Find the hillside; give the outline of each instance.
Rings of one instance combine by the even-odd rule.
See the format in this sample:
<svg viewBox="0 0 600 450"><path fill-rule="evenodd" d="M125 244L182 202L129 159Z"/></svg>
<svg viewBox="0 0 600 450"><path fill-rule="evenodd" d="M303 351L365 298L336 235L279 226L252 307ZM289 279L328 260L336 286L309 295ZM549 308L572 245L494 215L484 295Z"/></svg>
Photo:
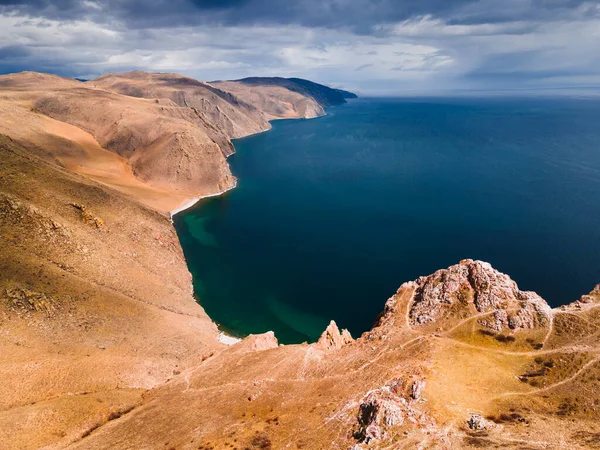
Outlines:
<svg viewBox="0 0 600 450"><path fill-rule="evenodd" d="M329 107L346 103L346 99L357 98L356 94L338 89L330 88L308 80L297 78L265 77L251 77L233 81L237 83L254 87L263 86L278 86L283 87L293 92L296 92L306 97L310 97L317 101L323 107Z"/></svg>
<svg viewBox="0 0 600 450"><path fill-rule="evenodd" d="M311 449L454 448L515 448L524 449L592 448L598 444L598 377L600 373L600 358L597 341L600 286L582 301L554 311L533 293L523 292L507 277L481 262L466 260L455 266L401 286L396 295L387 302L379 323L371 331L354 341L332 324L317 344L279 347L273 335L250 337L182 374L147 397L147 402L122 419L101 428L75 448L108 449L121 445L130 448L150 448L158 443L175 448L307 448Z"/></svg>
<svg viewBox="0 0 600 450"><path fill-rule="evenodd" d="M121 74L110 74L85 82L32 72L0 76L0 113L4 119L0 124L0 133L12 137L25 145L32 144L38 155L122 192L165 214L194 198L230 189L236 184L225 158L234 151L230 140L269 129L269 119L281 117L312 117L323 114L323 107L311 97L276 87L266 88L275 109L284 110L289 106L288 96L294 97L294 109L283 114L266 113L232 93L203 82L175 74L132 72ZM313 105L308 109L300 105Z"/></svg>
<svg viewBox="0 0 600 450"><path fill-rule="evenodd" d="M191 280L175 231L166 217L86 177L69 171L37 156L44 149L24 146L5 136L0 136L0 233L2 239L0 257L0 350L0 449L24 448L33 449L60 442L68 442L79 439L83 431L109 416L128 410L141 403L145 391L163 384L178 372L221 348L216 327L194 300L191 290Z"/></svg>
<svg viewBox="0 0 600 450"><path fill-rule="evenodd" d="M262 111L270 118L288 118L301 117L312 118L324 114L324 108L345 103L347 98L356 98L355 94L337 89L333 89L310 81L297 78L265 77L251 77L245 79L230 81L218 81L210 83L213 85L233 93L238 97Z"/></svg>
<svg viewBox="0 0 600 450"><path fill-rule="evenodd" d="M223 137L221 146L212 139L205 123L191 107L181 107L169 99L153 100L123 95L97 86L92 82L83 83L45 74L23 73L0 77L3 98L0 102L0 112L5 119L0 124L0 133L10 136L24 145L34 144L32 148L38 155L125 193L160 211L165 213L191 198L230 188L236 183L226 161L226 155L231 153L230 143Z"/></svg>

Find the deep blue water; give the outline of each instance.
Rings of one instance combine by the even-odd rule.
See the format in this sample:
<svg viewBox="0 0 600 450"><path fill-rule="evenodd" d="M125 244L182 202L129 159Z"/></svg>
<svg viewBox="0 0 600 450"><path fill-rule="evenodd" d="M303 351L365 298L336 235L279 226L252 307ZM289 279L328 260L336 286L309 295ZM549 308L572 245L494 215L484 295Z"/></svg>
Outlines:
<svg viewBox="0 0 600 450"><path fill-rule="evenodd" d="M369 329L389 296L404 282L470 258L486 260L516 280L522 289L535 290L554 306L571 302L600 282L600 100L580 99L362 99L329 110L329 115L320 119L275 121L273 131L234 141L237 152L230 160L233 173L239 178L238 187L223 197L208 199L174 219L192 275L198 299L208 313L224 329L237 335L273 330L282 343L316 340L331 318L357 335Z"/></svg>

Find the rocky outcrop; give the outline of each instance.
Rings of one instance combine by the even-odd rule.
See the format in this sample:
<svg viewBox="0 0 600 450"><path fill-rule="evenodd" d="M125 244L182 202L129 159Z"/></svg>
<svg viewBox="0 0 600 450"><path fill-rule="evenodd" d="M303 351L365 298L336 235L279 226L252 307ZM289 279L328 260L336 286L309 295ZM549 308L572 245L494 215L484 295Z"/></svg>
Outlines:
<svg viewBox="0 0 600 450"><path fill-rule="evenodd" d="M326 329L322 334L319 339L316 345L319 349L327 350L340 349L345 345L354 341L350 333L347 329L343 329L340 333L339 327L338 329L336 322L332 320Z"/></svg>
<svg viewBox="0 0 600 450"><path fill-rule="evenodd" d="M409 312L410 324L414 326L437 322L449 311L459 307L467 309L472 305L477 313L490 313L491 317L482 318L480 323L496 332L504 329L533 328L547 325L551 315L550 308L544 300L535 293L520 291L516 283L508 276L493 269L489 263L464 259L460 264L436 272L430 276L417 278L414 296Z"/></svg>
<svg viewBox="0 0 600 450"><path fill-rule="evenodd" d="M488 429L492 427L491 423L484 418L479 414L472 414L470 418L467 421L467 425L470 430L477 431L483 431Z"/></svg>
<svg viewBox="0 0 600 450"><path fill-rule="evenodd" d="M257 335L250 335L240 341L236 346L246 351L252 352L261 351L277 348L279 344L275 335L271 330L269 332Z"/></svg>
<svg viewBox="0 0 600 450"><path fill-rule="evenodd" d="M361 399L357 416L358 428L354 433L354 437L361 443L368 444L384 440L392 440L400 434L399 427L406 423L410 427L428 427L433 424L432 419L416 406L416 401L420 398L424 385L423 381L418 380L413 383L407 393L404 387L404 383L400 380L395 380L384 386L370 391Z"/></svg>
<svg viewBox="0 0 600 450"><path fill-rule="evenodd" d="M564 311L567 311L571 309L580 309L592 306L594 304L600 302L600 284L595 286L595 287L589 294L583 295L579 299L572 303L567 305L563 305L559 308Z"/></svg>
<svg viewBox="0 0 600 450"><path fill-rule="evenodd" d="M425 381L419 380L415 380L412 385L410 395L413 400L418 400L421 398L423 391L425 387Z"/></svg>
<svg viewBox="0 0 600 450"><path fill-rule="evenodd" d="M385 435L385 428L402 425L407 415L408 404L405 399L399 396L387 386L367 393L360 403L357 419L359 425L359 429L354 435L360 442L369 443L373 441L382 439Z"/></svg>

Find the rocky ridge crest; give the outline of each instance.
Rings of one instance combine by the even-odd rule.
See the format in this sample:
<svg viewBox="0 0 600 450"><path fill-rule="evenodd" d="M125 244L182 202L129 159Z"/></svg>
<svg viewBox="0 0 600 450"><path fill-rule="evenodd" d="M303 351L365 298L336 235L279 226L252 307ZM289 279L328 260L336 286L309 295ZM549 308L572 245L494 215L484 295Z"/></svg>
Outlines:
<svg viewBox="0 0 600 450"><path fill-rule="evenodd" d="M477 313L493 313L493 319L480 321L483 325L495 331L500 331L504 329L534 328L546 325L550 319L551 309L545 301L534 292L520 291L516 283L507 275L494 270L490 264L482 261L464 260L459 264L439 271L427 277L421 277L416 280L415 296L410 309L411 325L416 326L437 321L451 308L459 305L463 307L474 306Z"/></svg>

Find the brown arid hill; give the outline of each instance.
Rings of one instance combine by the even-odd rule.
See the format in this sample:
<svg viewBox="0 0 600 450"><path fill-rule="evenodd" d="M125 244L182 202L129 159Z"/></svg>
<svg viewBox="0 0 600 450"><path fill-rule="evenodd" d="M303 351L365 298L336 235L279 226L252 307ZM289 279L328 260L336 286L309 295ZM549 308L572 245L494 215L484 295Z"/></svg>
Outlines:
<svg viewBox="0 0 600 450"><path fill-rule="evenodd" d="M261 111L246 103L230 93L204 82L174 74L150 73L135 71L122 74L111 74L103 76L91 81L94 85L133 97L168 101L180 107L191 108L201 122L206 133L225 150L226 155L233 152L233 147L229 139L241 137L269 129L270 125Z"/></svg>
<svg viewBox="0 0 600 450"><path fill-rule="evenodd" d="M85 83L52 75L29 72L0 76L0 132L39 152L39 156L118 190L157 210L165 213L195 198L231 189L236 184L225 158L234 151L230 140L270 129L269 119L311 117L323 114L323 108L314 98L274 86L265 87L273 101L282 111L291 106L294 112L277 115L259 109L233 94L204 82L174 74L136 72L110 74ZM317 111L308 111L300 104L311 103Z"/></svg>
<svg viewBox="0 0 600 450"><path fill-rule="evenodd" d="M0 123L0 132L26 145L34 144L34 149L39 149L39 155L70 170L87 176L127 194L162 212L166 212L192 198L231 188L236 183L226 161L226 155L231 152L229 148L222 148L206 133L204 124L192 108L182 107L167 99L154 100L127 96L86 83L38 73L22 73L0 77L0 114L3 119Z"/></svg>
<svg viewBox="0 0 600 450"><path fill-rule="evenodd" d="M291 117L298 115L308 115L312 114L321 115L324 108L346 103L346 99L357 98L356 94L344 90L332 88L304 79L298 78L266 77L250 77L231 81L217 81L212 84L234 92L240 97L246 99L263 111L273 108L271 112L275 118L285 115L280 106L289 107L287 114ZM281 101L284 97L290 100L288 105L281 105Z"/></svg>
<svg viewBox="0 0 600 450"><path fill-rule="evenodd" d="M139 171L135 154L147 152L145 131L162 126L184 126L210 139L200 122L188 121L190 109L224 96L174 75L149 75L138 73L106 76L91 84L40 74L22 74L0 77L0 382L0 449L470 449L581 449L600 448L600 285L574 303L553 310L535 293L520 291L514 282L484 262L468 260L405 284L388 301L372 330L355 339L332 322L317 343L280 346L272 333L248 337L230 347L219 342L217 328L193 297L190 276L175 231L165 212L184 197L182 184L194 195L201 193L197 179L159 184L166 174ZM208 158L209 147L188 148L199 157ZM169 159L154 164L149 150L147 166L158 171ZM163 149L184 152L189 140ZM207 193L214 193L223 187L216 183L204 185ZM249 100L239 100L242 110L253 111Z"/></svg>
<svg viewBox="0 0 600 450"><path fill-rule="evenodd" d="M191 367L223 347L217 340L219 330L193 299L190 276L175 232L168 218L101 184L49 162L37 155L44 149L33 151L6 136L0 136L0 380L0 449L35 449L78 440L85 429L140 404L147 390L163 385L177 373Z"/></svg>
<svg viewBox="0 0 600 450"><path fill-rule="evenodd" d="M330 89L313 92L292 79L278 78L253 77L240 80L230 81L217 81L210 84L233 93L239 98L261 110L269 119L302 117L309 118L314 118L324 114L324 108L345 102L345 98L341 91ZM301 82L307 81L297 79Z"/></svg>

